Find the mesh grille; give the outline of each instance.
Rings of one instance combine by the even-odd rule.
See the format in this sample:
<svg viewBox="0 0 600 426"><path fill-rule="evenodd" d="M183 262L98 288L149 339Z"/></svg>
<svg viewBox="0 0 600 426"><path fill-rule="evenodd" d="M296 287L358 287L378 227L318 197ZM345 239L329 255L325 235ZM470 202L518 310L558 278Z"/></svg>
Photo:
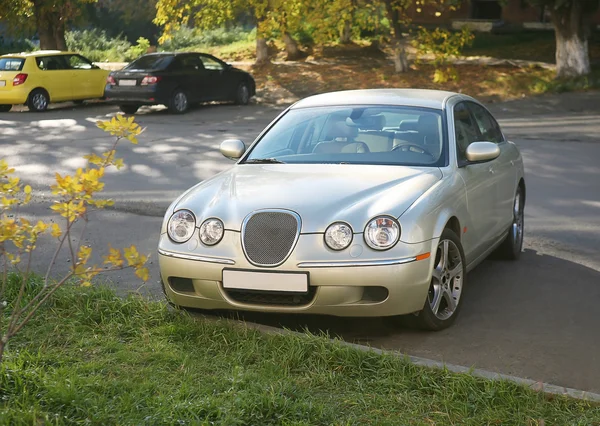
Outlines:
<svg viewBox="0 0 600 426"><path fill-rule="evenodd" d="M265 266L272 266L277 265L284 261L288 256L296 239L298 231L298 221L294 215L287 213L270 211L268 212L259 212L250 217L245 226L243 237L244 248L247 258L255 264Z"/></svg>
<svg viewBox="0 0 600 426"><path fill-rule="evenodd" d="M305 306L310 304L314 299L316 292L316 287L309 287L309 292L305 294L291 294L261 291L262 292L255 292L251 291L226 289L225 291L229 297L238 302L253 305L287 306Z"/></svg>

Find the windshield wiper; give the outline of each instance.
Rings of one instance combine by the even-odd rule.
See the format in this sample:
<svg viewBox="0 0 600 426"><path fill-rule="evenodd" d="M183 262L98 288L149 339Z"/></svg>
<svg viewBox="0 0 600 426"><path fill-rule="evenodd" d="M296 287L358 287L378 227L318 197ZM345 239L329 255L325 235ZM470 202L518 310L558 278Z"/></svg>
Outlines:
<svg viewBox="0 0 600 426"><path fill-rule="evenodd" d="M245 161L244 163L247 164L285 164L285 162L278 160L274 158L264 158L262 159L250 159Z"/></svg>

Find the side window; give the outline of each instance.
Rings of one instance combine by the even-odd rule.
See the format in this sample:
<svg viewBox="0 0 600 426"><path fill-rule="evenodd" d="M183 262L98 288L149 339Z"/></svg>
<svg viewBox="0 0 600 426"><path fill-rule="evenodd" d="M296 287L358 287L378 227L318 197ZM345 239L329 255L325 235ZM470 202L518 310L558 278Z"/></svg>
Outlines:
<svg viewBox="0 0 600 426"><path fill-rule="evenodd" d="M70 68L75 69L88 70L93 68L92 63L87 60L84 58L78 55L71 55L67 57L70 67Z"/></svg>
<svg viewBox="0 0 600 426"><path fill-rule="evenodd" d="M182 59L182 65L184 70L188 70L198 71L203 69L204 68L202 63L199 57L197 56L189 55L191 56L184 56Z"/></svg>
<svg viewBox="0 0 600 426"><path fill-rule="evenodd" d="M498 125L494 118L480 105L473 103L469 103L469 108L472 112L481 134L484 141L499 143L504 141L504 138Z"/></svg>
<svg viewBox="0 0 600 426"><path fill-rule="evenodd" d="M461 102L454 107L454 119L457 153L458 160L466 160L466 155L465 155L467 147L472 143L477 141L480 139L477 127L473 120L469 110L464 102Z"/></svg>
<svg viewBox="0 0 600 426"><path fill-rule="evenodd" d="M201 56L201 59L204 65L204 68L208 70L216 70L220 71L223 70L223 65L218 61L210 57L205 56Z"/></svg>
<svg viewBox="0 0 600 426"><path fill-rule="evenodd" d="M43 57L37 57L36 60L39 69L44 71L61 70L65 70L70 69L66 61L64 56L47 56Z"/></svg>

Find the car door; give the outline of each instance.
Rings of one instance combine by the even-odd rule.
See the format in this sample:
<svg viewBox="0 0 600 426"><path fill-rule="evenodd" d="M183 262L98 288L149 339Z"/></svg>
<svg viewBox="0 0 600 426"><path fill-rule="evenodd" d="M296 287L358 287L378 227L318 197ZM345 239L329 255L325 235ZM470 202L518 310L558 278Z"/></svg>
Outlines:
<svg viewBox="0 0 600 426"><path fill-rule="evenodd" d="M517 176L516 168L514 167L515 153L516 151L513 146L506 141L496 121L488 111L482 106L473 102L468 102L468 106L477 125L483 141L493 142L498 145L501 154L490 164L494 177L495 185L494 189L497 197L496 209L493 213L494 217L494 223L493 227L495 236L501 234L507 229L513 218L513 204L516 192Z"/></svg>
<svg viewBox="0 0 600 426"><path fill-rule="evenodd" d="M227 65L215 58L209 55L199 55L206 71L206 77L210 90L209 95L211 100L227 100L230 96L232 89L229 84L226 72Z"/></svg>
<svg viewBox="0 0 600 426"><path fill-rule="evenodd" d="M469 262L481 256L489 246L493 238L494 212L498 203L497 194L494 187L496 183L496 176L492 171L494 166L493 162L477 163L470 163L466 158L466 150L470 144L481 140L481 136L477 125L468 107L466 102L461 102L453 107L453 119L455 131L455 141L458 169L458 173L463 180L466 188L468 220L463 221L468 231L463 235L465 254Z"/></svg>
<svg viewBox="0 0 600 426"><path fill-rule="evenodd" d="M75 54L64 56L68 62L71 69L72 81L72 100L84 99L99 98L103 96L107 72L96 67L87 59L80 55Z"/></svg>
<svg viewBox="0 0 600 426"><path fill-rule="evenodd" d="M71 70L63 55L56 55L54 56L42 56L36 57L36 63L40 71L40 77L41 85L48 93L52 102L71 100L72 92Z"/></svg>
<svg viewBox="0 0 600 426"><path fill-rule="evenodd" d="M208 89L206 75L202 62L197 54L186 54L184 55L178 55L168 70L172 72L172 76L177 83L177 86L182 87L186 92L190 98L190 102L195 102L207 99L206 93Z"/></svg>

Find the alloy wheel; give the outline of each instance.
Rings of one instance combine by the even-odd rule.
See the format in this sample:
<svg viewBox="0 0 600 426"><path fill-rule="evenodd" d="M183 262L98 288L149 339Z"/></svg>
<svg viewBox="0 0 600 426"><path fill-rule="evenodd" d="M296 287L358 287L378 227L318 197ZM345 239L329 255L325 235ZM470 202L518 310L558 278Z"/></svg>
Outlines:
<svg viewBox="0 0 600 426"><path fill-rule="evenodd" d="M463 279L463 266L459 249L455 243L448 239L440 241L436 254L435 264L428 296L428 300L432 313L440 320L446 320L452 316L458 307L462 291Z"/></svg>
<svg viewBox="0 0 600 426"><path fill-rule="evenodd" d="M513 221L511 229L514 245L515 243L515 247L519 252L522 248L524 231L524 212L522 206L522 198L520 190L516 196L514 204L513 213Z"/></svg>
<svg viewBox="0 0 600 426"><path fill-rule="evenodd" d="M33 95L32 99L32 103L36 110L41 111L45 110L48 106L48 102L46 97L43 93L39 92Z"/></svg>
<svg viewBox="0 0 600 426"><path fill-rule="evenodd" d="M247 104L249 100L249 91L248 87L244 84L242 84L239 89L239 93L238 97L241 104Z"/></svg>
<svg viewBox="0 0 600 426"><path fill-rule="evenodd" d="M175 108L178 112L182 112L186 110L188 105L188 103L187 96L182 92L177 92L174 97L173 103L175 107Z"/></svg>

